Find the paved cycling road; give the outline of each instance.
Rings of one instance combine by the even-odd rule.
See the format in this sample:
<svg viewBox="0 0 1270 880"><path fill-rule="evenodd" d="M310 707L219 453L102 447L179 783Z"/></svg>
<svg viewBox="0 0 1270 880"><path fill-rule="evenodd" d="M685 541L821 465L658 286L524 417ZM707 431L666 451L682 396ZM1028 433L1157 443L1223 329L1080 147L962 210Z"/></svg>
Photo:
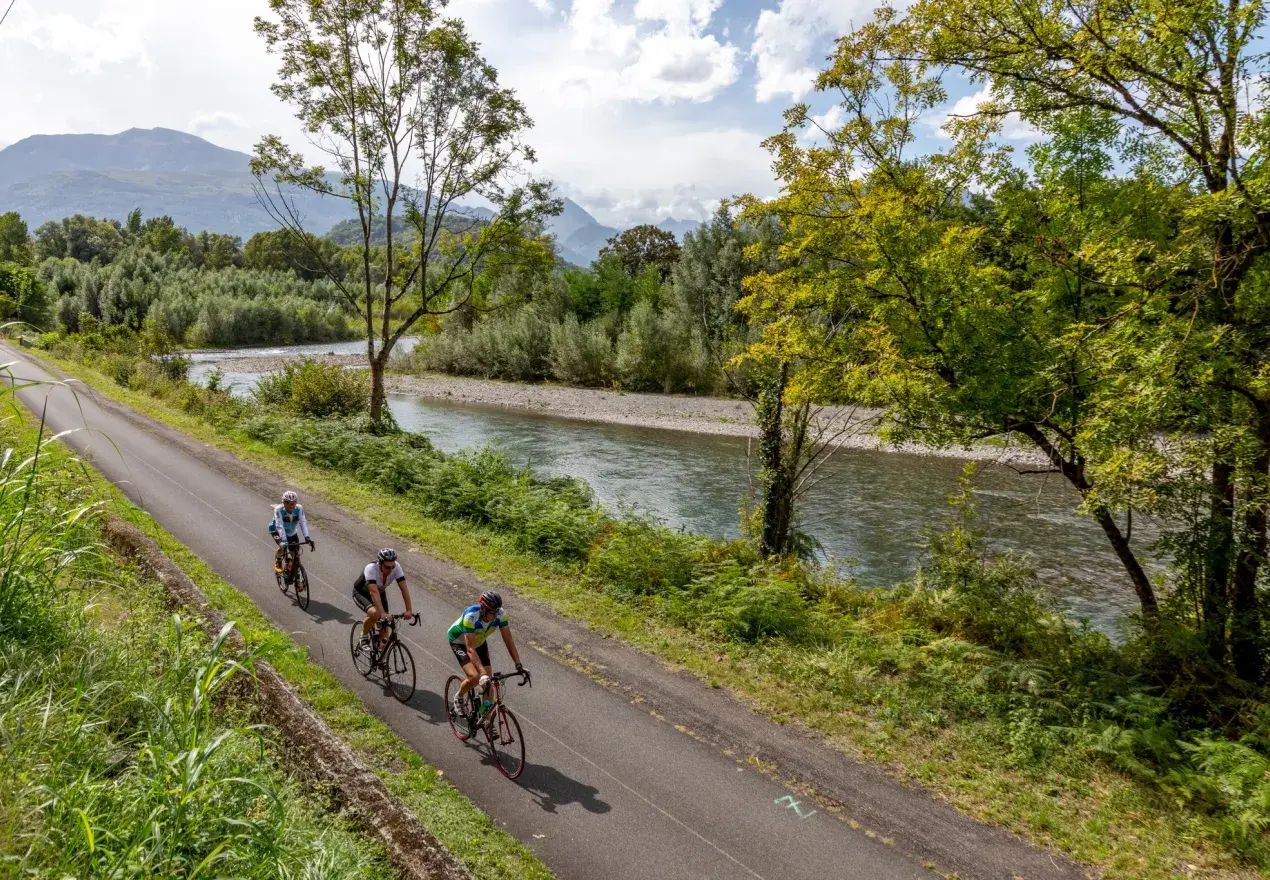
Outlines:
<svg viewBox="0 0 1270 880"><path fill-rule="evenodd" d="M688 737L621 688L607 687L529 647L534 643L566 648L572 631L582 646L599 639L506 592L509 614L526 663L534 673L534 688L508 687L508 701L520 717L527 743L527 767L518 782L508 782L474 749L457 742L448 730L439 693L445 678L458 668L445 643L445 631L479 587L471 574L417 553L401 554L422 626L401 629L416 661L420 688L410 703L403 706L354 671L348 652L349 629L358 614L349 595L351 583L379 546L402 545L321 499L302 497L318 551L305 556L313 598L306 613L277 591L271 569L273 546L265 531L270 509L284 487L277 478L126 409L79 385L25 388L18 396L38 414L43 409L52 432L80 429L64 439L228 581L238 586L434 766L513 835L533 848L558 876L570 880L711 878L906 880L939 876L922 865L931 855L940 870L968 878L1074 878L1084 873L1053 854L1026 846L1005 832L979 825L919 793L909 792L836 755L821 773L865 778L877 796L863 795L847 811L884 832L871 837L807 797L784 787L699 738ZM696 704L723 707L726 696L666 671L628 649L609 642L598 647ZM6 346L0 357L20 380L48 380L48 372ZM757 738L787 736L767 720L750 716ZM511 665L497 636L492 641L496 667ZM889 823L900 844L884 841ZM402 610L396 589L390 591L394 610ZM887 813L879 803L904 805Z"/></svg>

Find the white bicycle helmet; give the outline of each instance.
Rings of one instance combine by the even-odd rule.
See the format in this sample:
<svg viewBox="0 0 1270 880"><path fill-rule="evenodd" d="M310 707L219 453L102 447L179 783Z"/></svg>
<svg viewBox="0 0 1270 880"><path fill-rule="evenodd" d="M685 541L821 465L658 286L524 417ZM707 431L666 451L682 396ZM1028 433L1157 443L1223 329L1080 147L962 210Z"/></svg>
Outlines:
<svg viewBox="0 0 1270 880"><path fill-rule="evenodd" d="M290 502L294 503L298 502L298 495L296 492L288 490L282 494L282 502L285 503Z"/></svg>

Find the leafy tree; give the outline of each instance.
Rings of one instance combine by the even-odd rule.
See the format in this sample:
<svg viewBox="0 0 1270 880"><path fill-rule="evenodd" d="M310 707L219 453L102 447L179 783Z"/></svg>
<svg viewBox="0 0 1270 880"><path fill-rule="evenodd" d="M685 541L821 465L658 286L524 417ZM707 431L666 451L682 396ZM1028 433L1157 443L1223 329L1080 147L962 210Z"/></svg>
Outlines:
<svg viewBox="0 0 1270 880"><path fill-rule="evenodd" d="M84 263L96 261L101 264L110 264L126 245L122 229L118 223L78 214L59 221L50 221L40 226L35 233L37 255L40 259L69 257Z"/></svg>
<svg viewBox="0 0 1270 880"><path fill-rule="evenodd" d="M125 227L126 234L131 238L135 239L139 238L142 233L143 216L140 208L135 208L128 216Z"/></svg>
<svg viewBox="0 0 1270 880"><path fill-rule="evenodd" d="M1087 0L1059 7L959 0L925 0L888 28L892 44L926 65L949 65L991 84L993 101L987 111L992 117L1015 111L1044 132L1054 131L1077 110L1100 115L1116 126L1118 159L1147 167L1160 177L1193 181L1197 191L1184 210L1186 234L1168 255L1184 277L1174 280L1163 315L1137 307L1115 324L1112 342L1124 362L1142 365L1142 332L1173 350L1179 369L1130 374L1141 379L1128 391L1142 406L1167 400L1186 421L1209 432L1206 514L1196 536L1203 547L1199 598L1214 654L1225 655L1224 633L1229 633L1229 656L1239 677L1254 681L1263 673L1264 615L1257 586L1266 557L1270 483L1270 388L1263 341L1268 334L1261 273L1270 244L1270 199L1265 158L1270 122L1264 103L1246 98L1267 76L1267 58L1260 45L1264 4L1124 4ZM1130 471L1153 464L1156 453L1148 447L1123 459ZM1125 469L1112 469L1109 478L1131 482ZM1150 281L1152 273L1140 267L1131 277ZM1121 258L1117 270L1132 269L1133 264Z"/></svg>
<svg viewBox="0 0 1270 880"><path fill-rule="evenodd" d="M261 197L281 226L303 234L302 221L286 194L291 186L346 200L360 225L359 271L346 282L328 269L364 322L371 373L370 420L381 423L385 401L383 373L395 343L427 316L450 312L468 300L482 265L495 255L551 247L541 238L540 218L561 208L546 183L521 181L519 171L536 157L522 139L531 124L524 107L511 90L499 87L496 71L483 58L459 21L439 19L436 6L425 0L366 0L350 4L316 4L301 0L269 0L273 19L256 19L256 31L282 62L274 93L292 105L316 147L335 163L335 174L307 165L303 156L272 136L258 143L252 169L261 183ZM456 223L460 206L477 195L495 206L492 219ZM410 253L400 255L398 241L402 219L414 233ZM384 216L384 248L375 254L375 217ZM408 167L418 174L411 186L405 178Z"/></svg>
<svg viewBox="0 0 1270 880"><path fill-rule="evenodd" d="M637 277L650 267L655 268L660 281L666 281L680 257L680 248L674 235L653 225L644 224L630 228L611 238L600 252L601 259L607 256L615 256L623 270L632 277Z"/></svg>
<svg viewBox="0 0 1270 880"><path fill-rule="evenodd" d="M40 260L51 259L60 259L68 257L69 253L68 243L65 230L62 224L55 221L48 221L36 229L34 235L36 254Z"/></svg>
<svg viewBox="0 0 1270 880"><path fill-rule="evenodd" d="M817 86L839 98L846 121L840 129L815 132L807 106L790 110L787 130L768 142L784 185L782 197L767 203L747 200L748 217L779 220L787 232L780 269L756 276L743 306L765 329L756 353L797 364L791 394L876 402L886 408L892 437L960 443L1003 433L1027 438L1077 490L1123 563L1149 626L1167 611L1200 631L1218 680L1227 666L1247 682L1264 673L1264 615L1257 586L1264 564L1270 483L1269 287L1270 216L1263 157L1268 126L1261 105L1244 106L1239 95L1264 76L1265 59L1250 48L1262 8L1085 2L1059 7L956 0L922 0L902 15L890 9L843 41ZM917 126L947 101L939 76L950 68L990 84L990 99L976 115L949 123L953 146L926 158L906 155ZM1164 542L1175 562L1168 607L1158 598L1131 539L1134 510L1164 514L1172 527ZM1018 113L1043 139L1030 153L1033 179L1012 168L992 138L1007 114Z"/></svg>
<svg viewBox="0 0 1270 880"><path fill-rule="evenodd" d="M185 241L188 233L183 228L178 226L170 216L165 215L148 219L141 224L138 240L142 245L159 254L167 254L185 250Z"/></svg>
<svg viewBox="0 0 1270 880"><path fill-rule="evenodd" d="M309 280L326 277L327 271L334 272L341 280L345 277L344 266L340 259L340 246L328 239L319 239L309 233L302 233L286 228L258 233L252 236L243 247L242 257L244 268L262 271L294 271L298 277Z"/></svg>
<svg viewBox="0 0 1270 880"><path fill-rule="evenodd" d="M35 272L28 267L9 262L0 263L0 320L7 321L19 320L37 326L42 326L46 320L49 305L44 284Z"/></svg>
<svg viewBox="0 0 1270 880"><path fill-rule="evenodd" d="M0 262L10 262L28 266L33 256L33 248L27 225L17 212L10 211L0 215Z"/></svg>
<svg viewBox="0 0 1270 880"><path fill-rule="evenodd" d="M197 236L191 236L185 246L196 266L213 271L243 265L242 241L239 237L226 234L203 231Z"/></svg>
<svg viewBox="0 0 1270 880"><path fill-rule="evenodd" d="M738 223L727 206L721 206L711 220L685 235L681 255L672 272L675 305L698 328L705 347L716 364L722 364L729 343L743 340L747 330L744 316L734 308L743 295L743 280L759 269L752 254L773 248L747 250L761 241L760 232L772 233L774 226L768 224L758 229Z"/></svg>

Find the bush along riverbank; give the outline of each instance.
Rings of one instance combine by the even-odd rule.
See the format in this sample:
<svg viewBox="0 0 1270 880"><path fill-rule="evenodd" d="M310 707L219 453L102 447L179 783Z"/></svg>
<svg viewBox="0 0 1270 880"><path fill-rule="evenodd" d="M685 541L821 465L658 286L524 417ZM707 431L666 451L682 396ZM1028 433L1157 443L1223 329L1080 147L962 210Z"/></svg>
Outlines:
<svg viewBox="0 0 1270 880"><path fill-rule="evenodd" d="M290 876L391 877L382 849L284 769L281 747L235 699L236 683L251 679L250 657L233 661L222 651L225 633L212 641L195 625L163 610L163 589L101 550L98 500L81 472L36 439L19 418L10 417L0 428L0 676L0 861L5 876L197 877L273 878Z"/></svg>
<svg viewBox="0 0 1270 880"><path fill-rule="evenodd" d="M235 451L295 475L313 492L334 486L355 509L381 509L385 494L393 498L392 528L432 550L439 550L595 626L611 630L744 696L778 719L797 719L825 733L837 747L886 761L974 814L1012 827L1101 868L1106 877L1246 876L1270 865L1270 761L1264 749L1270 718L1261 692L1220 700L1183 670L1161 668L1161 643L1179 635L1130 629L1120 645L1052 613L1022 562L990 553L976 527L969 481L930 536L926 560L910 581L886 590L863 589L812 565L761 560L749 541L718 542L676 532L647 517L604 510L579 481L536 478L491 449L443 456L421 435L395 431L369 433L345 385L363 380L348 371L305 363L261 388L258 400L237 400L221 389L192 387L148 359L108 378L74 363L66 366L124 400Z"/></svg>

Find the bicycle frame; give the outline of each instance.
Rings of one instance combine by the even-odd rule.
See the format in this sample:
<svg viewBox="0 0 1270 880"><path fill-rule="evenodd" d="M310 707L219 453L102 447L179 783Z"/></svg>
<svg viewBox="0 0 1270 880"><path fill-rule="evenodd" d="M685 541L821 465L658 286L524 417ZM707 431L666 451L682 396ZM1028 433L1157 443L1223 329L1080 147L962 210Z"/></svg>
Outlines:
<svg viewBox="0 0 1270 880"><path fill-rule="evenodd" d="M495 673L490 679L490 687L493 697L491 704L481 721L481 726L486 726L490 724L493 718L497 716L499 720L499 735L501 741L507 742L505 730L509 727L502 712L503 708L503 681L508 678L521 677L522 679L518 686L523 686L530 680L524 673Z"/></svg>
<svg viewBox="0 0 1270 880"><path fill-rule="evenodd" d="M295 567L299 562L301 553L302 543L294 543L286 542L282 545L284 551L283 555L284 561L284 575L289 579L293 578L295 573Z"/></svg>

